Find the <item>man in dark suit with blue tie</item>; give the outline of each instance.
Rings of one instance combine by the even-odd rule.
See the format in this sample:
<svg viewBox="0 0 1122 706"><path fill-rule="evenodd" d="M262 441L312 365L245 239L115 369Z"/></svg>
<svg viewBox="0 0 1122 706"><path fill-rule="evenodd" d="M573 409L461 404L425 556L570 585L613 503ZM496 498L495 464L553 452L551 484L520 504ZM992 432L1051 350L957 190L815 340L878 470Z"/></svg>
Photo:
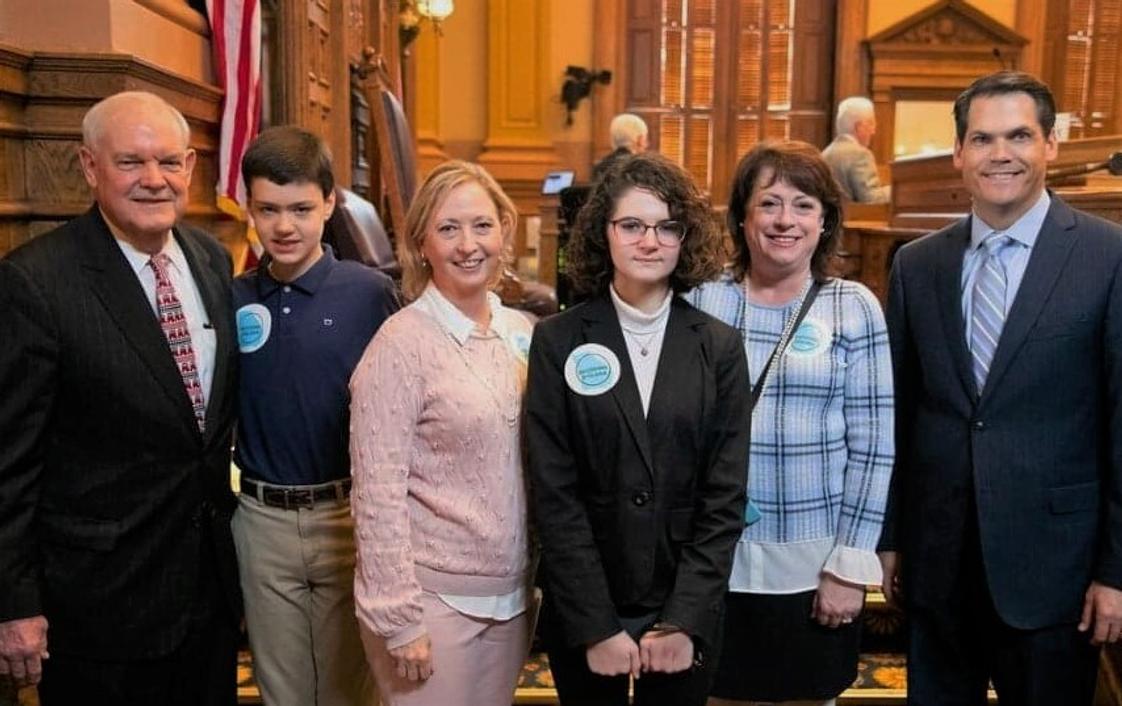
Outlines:
<svg viewBox="0 0 1122 706"><path fill-rule="evenodd" d="M1024 73L1002 72L976 80L955 102L956 139L954 160L974 201L971 216L900 249L892 270L887 316L894 360L897 395L897 461L882 544L886 595L905 604L909 614L908 693L910 704L982 705L991 679L1002 704L1091 704L1095 687L1098 645L1118 640L1122 620L1122 228L1073 209L1044 188L1046 167L1057 153L1054 100L1047 87Z"/></svg>
<svg viewBox="0 0 1122 706"><path fill-rule="evenodd" d="M113 95L91 108L82 123L81 167L96 203L83 215L11 252L0 265L0 672L22 685L38 682L41 704L231 706L236 700L236 646L241 604L230 522L235 503L228 479L237 356L230 293L231 260L218 241L181 223L195 157L184 116L152 93L130 92Z"/></svg>

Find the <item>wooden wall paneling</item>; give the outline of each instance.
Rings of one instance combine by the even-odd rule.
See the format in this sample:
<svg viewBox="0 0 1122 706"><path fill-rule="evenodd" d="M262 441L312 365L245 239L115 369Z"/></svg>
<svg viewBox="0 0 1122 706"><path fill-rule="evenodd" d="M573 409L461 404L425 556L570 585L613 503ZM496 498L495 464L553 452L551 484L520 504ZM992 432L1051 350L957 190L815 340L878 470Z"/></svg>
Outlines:
<svg viewBox="0 0 1122 706"><path fill-rule="evenodd" d="M868 8L869 0L837 0L834 63L834 104L849 96L862 95L867 96L869 91L869 60L866 46L862 42L866 35L868 18Z"/></svg>
<svg viewBox="0 0 1122 706"><path fill-rule="evenodd" d="M1020 62L1021 69L1047 82L1044 71L1046 27L1048 21L1049 5L1049 0L1017 0L1016 7L1015 28L1017 32L1030 40L1021 53Z"/></svg>
<svg viewBox="0 0 1122 706"><path fill-rule="evenodd" d="M622 110L626 102L626 92L630 71L630 63L625 54L627 42L623 41L626 18L627 0L597 0L594 7L595 30L593 44L594 70L607 69L613 73L611 85L592 92L591 117L592 156L595 161L612 150L608 131L611 119Z"/></svg>
<svg viewBox="0 0 1122 706"><path fill-rule="evenodd" d="M833 93L835 22L838 0L804 0L797 3L794 25L792 96L790 122L790 138L808 142L823 149L830 141L834 99Z"/></svg>
<svg viewBox="0 0 1122 706"><path fill-rule="evenodd" d="M407 113L414 131L417 148L417 168L420 175L426 174L439 164L448 159L440 134L441 103L440 105L442 49L440 37L429 27L420 32L414 44L406 73L414 75L413 88L408 95L413 109Z"/></svg>
<svg viewBox="0 0 1122 706"><path fill-rule="evenodd" d="M20 52L0 47L0 206L0 253L87 210L91 200L76 158L81 139L81 119L88 108L103 97L125 90L147 90L162 96L184 114L192 130L191 145L199 155L191 186L187 219L215 233L232 248L241 241L240 229L215 208L214 180L219 128L221 92L211 85L187 79L128 55L39 52Z"/></svg>
<svg viewBox="0 0 1122 706"><path fill-rule="evenodd" d="M556 107L551 105L551 97L557 83L550 69L550 20L552 0L529 2L522 0L488 0L488 118L487 135L478 161L491 172L514 202L521 216L539 215L541 202L540 187L545 174L559 165L547 121L556 120ZM524 218L514 241L514 253L517 258L526 254Z"/></svg>

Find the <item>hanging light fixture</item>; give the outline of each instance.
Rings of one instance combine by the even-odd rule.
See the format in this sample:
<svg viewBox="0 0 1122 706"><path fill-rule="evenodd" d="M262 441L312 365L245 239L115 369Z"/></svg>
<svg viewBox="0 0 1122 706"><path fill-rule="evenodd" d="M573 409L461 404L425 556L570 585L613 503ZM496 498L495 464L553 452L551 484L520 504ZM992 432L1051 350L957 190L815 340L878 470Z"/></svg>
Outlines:
<svg viewBox="0 0 1122 706"><path fill-rule="evenodd" d="M417 10L422 16L430 18L434 23L438 23L444 20L452 14L454 10L454 0L417 0Z"/></svg>

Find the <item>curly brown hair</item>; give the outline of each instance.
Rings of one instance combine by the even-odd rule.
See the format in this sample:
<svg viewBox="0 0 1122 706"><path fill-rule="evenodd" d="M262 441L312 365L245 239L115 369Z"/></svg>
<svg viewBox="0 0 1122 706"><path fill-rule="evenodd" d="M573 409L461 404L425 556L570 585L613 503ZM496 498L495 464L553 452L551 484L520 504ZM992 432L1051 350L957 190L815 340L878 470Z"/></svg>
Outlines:
<svg viewBox="0 0 1122 706"><path fill-rule="evenodd" d="M595 182L588 200L578 214L575 229L566 251L566 272L576 290L584 295L605 293L615 274L607 241L609 224L619 198L631 188L639 188L654 194L668 205L670 219L683 223L686 227L678 262L670 277L670 288L678 294L713 278L720 272L724 249L720 228L708 201L686 171L665 157L654 153L644 153L619 160Z"/></svg>
<svg viewBox="0 0 1122 706"><path fill-rule="evenodd" d="M829 278L829 262L838 248L843 222L842 196L829 168L816 148L807 143L799 141L767 141L757 145L740 160L733 180L727 215L727 227L734 244L734 253L731 265L732 273L736 281L742 281L750 269L750 255L743 228L753 194L762 173L770 173L770 180L765 187L781 180L819 200L823 207L823 229L817 246L811 258L811 272L816 281L823 282Z"/></svg>

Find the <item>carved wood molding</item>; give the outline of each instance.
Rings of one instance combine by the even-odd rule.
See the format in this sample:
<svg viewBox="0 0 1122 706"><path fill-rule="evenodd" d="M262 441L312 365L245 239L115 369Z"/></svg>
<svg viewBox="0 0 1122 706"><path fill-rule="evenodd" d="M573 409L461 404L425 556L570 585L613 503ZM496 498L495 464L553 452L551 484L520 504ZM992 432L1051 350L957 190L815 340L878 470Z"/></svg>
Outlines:
<svg viewBox="0 0 1122 706"><path fill-rule="evenodd" d="M866 40L870 58L870 86L879 128L874 138L873 149L880 161L890 161L893 155L896 100L952 100L975 79L1003 68L1018 68L1022 50L1028 42L1026 38L962 0L942 0L906 18Z"/></svg>

